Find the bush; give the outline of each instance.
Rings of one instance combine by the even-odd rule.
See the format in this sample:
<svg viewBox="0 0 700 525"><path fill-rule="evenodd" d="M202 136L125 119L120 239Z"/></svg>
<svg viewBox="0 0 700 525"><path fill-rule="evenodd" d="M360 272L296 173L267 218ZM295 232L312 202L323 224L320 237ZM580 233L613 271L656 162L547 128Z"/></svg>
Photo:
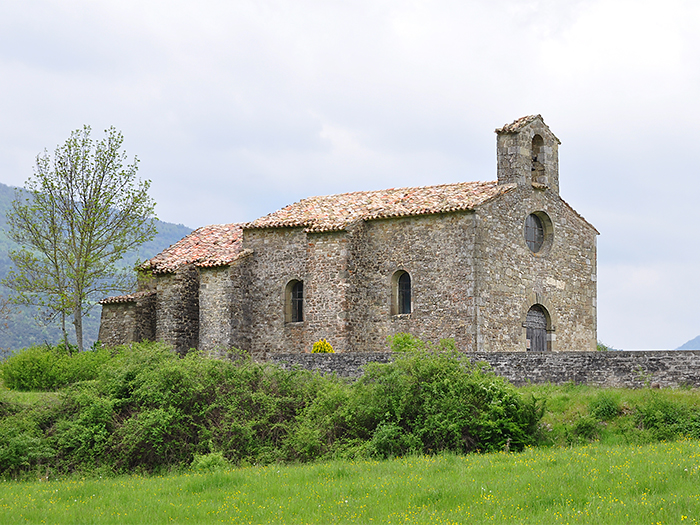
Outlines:
<svg viewBox="0 0 700 525"><path fill-rule="evenodd" d="M335 353L333 348L330 343L329 344L325 338L314 343L312 349L312 353Z"/></svg>
<svg viewBox="0 0 700 525"><path fill-rule="evenodd" d="M155 472L177 468L216 469L231 463L264 464L281 461L310 461L325 457L388 457L419 453L519 450L535 441L544 406L533 397L524 400L511 385L483 367L471 365L454 350L454 343L447 340L435 345L407 336L393 340L404 347L393 363L368 365L365 376L352 384L299 369L288 370L243 359L235 361L209 359L193 351L182 359L165 346L151 342L116 349L111 357L98 351L71 355L40 348L28 350L2 372L11 378L16 371L22 387L47 388L79 377L40 407L28 409L1 400L0 409L5 415L0 421L0 471L6 475L41 468L62 472L97 468L115 472ZM31 365L24 371L17 364L23 360Z"/></svg>
<svg viewBox="0 0 700 525"><path fill-rule="evenodd" d="M7 388L23 391L51 391L76 382L95 379L102 365L110 359L110 354L108 350L100 348L79 353L70 347L66 348L62 343L54 347L44 346L37 346L31 347L7 359L2 365L1 371L4 384Z"/></svg>
<svg viewBox="0 0 700 525"><path fill-rule="evenodd" d="M700 438L700 410L695 407L691 407L679 402L666 399L654 392L649 395L645 401L636 407L636 419L639 428L649 431L654 439L670 441L682 437Z"/></svg>
<svg viewBox="0 0 700 525"><path fill-rule="evenodd" d="M607 391L603 391L591 401L589 408L591 415L601 420L608 421L616 417L620 414L621 408L619 398Z"/></svg>
<svg viewBox="0 0 700 525"><path fill-rule="evenodd" d="M190 467L193 471L209 473L227 469L231 466L230 462L225 458L221 452L209 452L211 453L200 455L196 453Z"/></svg>
<svg viewBox="0 0 700 525"><path fill-rule="evenodd" d="M472 365L453 350L439 352L425 348L451 348L449 340L438 345L423 344L412 337L401 337L398 342L405 345L405 351L396 355L393 363L368 365L364 376L345 390L339 385L322 389L304 413L295 439L300 458L304 458L310 452L327 456L366 454L385 457L414 453L489 451L509 449L518 450L535 443L539 422L545 406L533 398L524 400L510 384L483 367Z"/></svg>
<svg viewBox="0 0 700 525"><path fill-rule="evenodd" d="M588 416L584 416L576 420L573 427L574 434L578 439L579 442L584 442L592 441L598 438L600 430L598 420Z"/></svg>
<svg viewBox="0 0 700 525"><path fill-rule="evenodd" d="M40 390L53 390L57 382L57 369L56 364L60 357L45 347L34 346L10 357L2 365L2 379L7 388L23 391Z"/></svg>

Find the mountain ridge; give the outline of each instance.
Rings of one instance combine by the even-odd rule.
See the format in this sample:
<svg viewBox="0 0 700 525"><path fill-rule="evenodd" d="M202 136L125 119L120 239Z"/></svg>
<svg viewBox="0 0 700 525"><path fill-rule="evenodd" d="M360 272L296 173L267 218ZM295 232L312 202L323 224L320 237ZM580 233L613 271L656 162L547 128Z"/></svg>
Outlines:
<svg viewBox="0 0 700 525"><path fill-rule="evenodd" d="M700 335L698 335L698 336L690 340L679 347L675 349L678 350L700 350Z"/></svg>

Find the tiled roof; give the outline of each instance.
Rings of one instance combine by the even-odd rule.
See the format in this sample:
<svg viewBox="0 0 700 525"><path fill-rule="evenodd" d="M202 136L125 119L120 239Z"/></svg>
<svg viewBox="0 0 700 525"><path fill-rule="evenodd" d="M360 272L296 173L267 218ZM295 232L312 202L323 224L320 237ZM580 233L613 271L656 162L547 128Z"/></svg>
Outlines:
<svg viewBox="0 0 700 525"><path fill-rule="evenodd" d="M244 229L290 227L305 227L306 231L317 232L343 230L356 221L440 213L472 209L496 196L512 189L516 185L499 185L495 182L467 182L432 186L388 189L376 191L367 191L306 198L296 203L244 225Z"/></svg>
<svg viewBox="0 0 700 525"><path fill-rule="evenodd" d="M533 121L538 118L543 121L542 117L538 114L539 115L531 115L522 117L516 120L509 124L507 124L502 127L495 130L495 132L499 134L504 133L516 133L525 126Z"/></svg>
<svg viewBox="0 0 700 525"><path fill-rule="evenodd" d="M182 239L143 264L142 268L156 273L169 272L174 272L179 268L188 264L194 264L201 267L210 267L230 264L242 254L242 224L232 223L234 224L211 225L198 228Z"/></svg>
<svg viewBox="0 0 700 525"><path fill-rule="evenodd" d="M147 291L142 291L124 295L111 297L106 298L99 301L99 304L124 303L129 302L136 302L137 300L150 295L153 295L157 292L154 290L145 290Z"/></svg>

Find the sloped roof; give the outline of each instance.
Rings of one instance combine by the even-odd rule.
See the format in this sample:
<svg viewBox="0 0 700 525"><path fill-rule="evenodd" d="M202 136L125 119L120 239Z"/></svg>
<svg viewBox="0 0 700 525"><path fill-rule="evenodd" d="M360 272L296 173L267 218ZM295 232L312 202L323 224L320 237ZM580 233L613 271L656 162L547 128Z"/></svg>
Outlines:
<svg viewBox="0 0 700 525"><path fill-rule="evenodd" d="M109 304L118 303L135 302L139 299L152 295L156 295L156 291L152 290L147 290L124 295L111 297L106 298L99 301L99 304Z"/></svg>
<svg viewBox="0 0 700 525"><path fill-rule="evenodd" d="M515 133L519 132L522 128L529 124L538 118L544 122L540 114L525 116L515 120L512 123L506 124L502 127L495 130L495 132L499 134L504 133Z"/></svg>
<svg viewBox="0 0 700 525"><path fill-rule="evenodd" d="M544 125L555 140L556 140L559 145L561 142L551 131L540 114L532 115L522 117L508 124L506 124L502 127L495 130L495 133L499 134L512 134L520 132L525 127L534 121L539 119Z"/></svg>
<svg viewBox="0 0 700 525"><path fill-rule="evenodd" d="M179 241L144 263L141 267L146 270L150 270L155 273L172 272L185 265L192 264L201 267L209 267L225 265L229 264L241 255L242 249L242 225L237 223L230 224L211 225L198 228Z"/></svg>
<svg viewBox="0 0 700 525"><path fill-rule="evenodd" d="M496 181L485 182L471 182L348 193L307 198L249 223L238 223L206 226L199 228L143 264L140 268L157 273L175 272L184 265L193 264L199 267L210 267L228 265L249 251L242 248L243 229L297 227L303 227L308 232L319 232L343 230L358 221L472 210L492 199L515 188L515 184L499 185ZM109 298L109 302L125 302L135 299L131 295ZM581 219L586 221L572 209Z"/></svg>
<svg viewBox="0 0 700 525"><path fill-rule="evenodd" d="M306 198L275 212L243 225L243 229L293 227L305 227L306 232L320 232L346 229L351 224L360 220L368 220L469 210L515 187L515 185L499 185L494 181L489 182L470 182L419 187L397 188L375 191L365 191Z"/></svg>

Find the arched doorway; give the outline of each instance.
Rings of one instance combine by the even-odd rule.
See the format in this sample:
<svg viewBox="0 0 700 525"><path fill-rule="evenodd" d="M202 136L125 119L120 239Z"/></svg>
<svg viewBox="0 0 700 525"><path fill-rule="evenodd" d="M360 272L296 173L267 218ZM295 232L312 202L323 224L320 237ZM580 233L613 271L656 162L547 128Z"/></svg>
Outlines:
<svg viewBox="0 0 700 525"><path fill-rule="evenodd" d="M547 340L547 313L543 306L535 304L531 307L527 314L525 323L526 331L526 348L530 351L545 351L548 349Z"/></svg>

